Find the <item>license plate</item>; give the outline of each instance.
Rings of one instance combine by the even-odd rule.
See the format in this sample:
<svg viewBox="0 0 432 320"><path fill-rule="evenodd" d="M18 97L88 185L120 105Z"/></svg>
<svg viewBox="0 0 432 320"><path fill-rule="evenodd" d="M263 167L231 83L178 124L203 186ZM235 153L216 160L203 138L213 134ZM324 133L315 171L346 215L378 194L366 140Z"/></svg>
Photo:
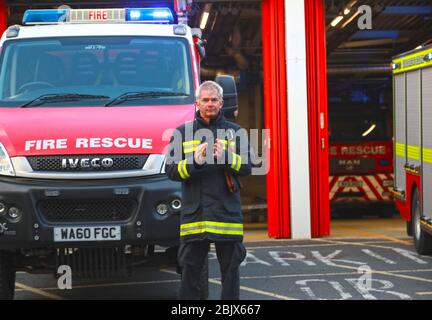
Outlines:
<svg viewBox="0 0 432 320"><path fill-rule="evenodd" d="M362 187L364 182L356 180L351 180L349 181L339 181L338 184L339 187Z"/></svg>
<svg viewBox="0 0 432 320"><path fill-rule="evenodd" d="M120 226L93 226L89 227L54 227L54 241L57 242L86 241L110 241L121 240L121 230Z"/></svg>

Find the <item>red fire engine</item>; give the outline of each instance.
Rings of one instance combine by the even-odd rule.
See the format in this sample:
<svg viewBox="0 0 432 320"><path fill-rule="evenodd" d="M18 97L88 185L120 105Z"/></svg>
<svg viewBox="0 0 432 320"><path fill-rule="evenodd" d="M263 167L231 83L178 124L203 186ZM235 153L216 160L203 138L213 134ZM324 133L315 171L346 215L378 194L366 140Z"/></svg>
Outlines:
<svg viewBox="0 0 432 320"><path fill-rule="evenodd" d="M158 263L162 257L175 257L179 239L179 213L182 205L180 184L169 180L164 172L165 152L172 130L181 124L193 120L195 112L195 90L199 84L200 57L205 53L197 31L182 23L174 24L172 12L164 8L100 9L29 10L25 13L22 26L10 26L1 37L0 108L0 299L13 298L16 270L55 274L60 265L71 265L74 277L106 277L126 275L136 266ZM236 111L235 83L231 76L216 79L224 88L224 113Z"/></svg>
<svg viewBox="0 0 432 320"><path fill-rule="evenodd" d="M393 184L393 171L391 132L391 120L388 109L384 106L357 103L343 104L335 104L329 103L329 109L330 147L329 151L330 157L330 199L333 210L354 205L366 205L378 207L386 207L382 205L391 204L390 188ZM380 215L392 215L392 210L379 210Z"/></svg>
<svg viewBox="0 0 432 320"><path fill-rule="evenodd" d="M432 114L431 110L432 98L432 45L408 52L394 58L392 65L393 69L394 114L395 166L395 183L394 196L396 205L400 213L407 223L407 234L413 236L416 250L421 254L432 254L432 198L429 193L432 189Z"/></svg>

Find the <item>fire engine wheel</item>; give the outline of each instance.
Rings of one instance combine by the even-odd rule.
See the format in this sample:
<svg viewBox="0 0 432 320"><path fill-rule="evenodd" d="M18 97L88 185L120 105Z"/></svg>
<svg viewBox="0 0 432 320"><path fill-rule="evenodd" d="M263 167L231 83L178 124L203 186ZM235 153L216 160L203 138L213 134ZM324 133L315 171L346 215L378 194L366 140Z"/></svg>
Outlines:
<svg viewBox="0 0 432 320"><path fill-rule="evenodd" d="M421 211L419 197L417 189L414 193L412 203L412 222L414 241L415 247L417 252L422 255L428 255L432 254L432 236L422 229L420 221L421 217Z"/></svg>
<svg viewBox="0 0 432 320"><path fill-rule="evenodd" d="M4 251L0 251L0 300L11 300L14 298L15 284L15 279L16 273L11 263L12 255Z"/></svg>

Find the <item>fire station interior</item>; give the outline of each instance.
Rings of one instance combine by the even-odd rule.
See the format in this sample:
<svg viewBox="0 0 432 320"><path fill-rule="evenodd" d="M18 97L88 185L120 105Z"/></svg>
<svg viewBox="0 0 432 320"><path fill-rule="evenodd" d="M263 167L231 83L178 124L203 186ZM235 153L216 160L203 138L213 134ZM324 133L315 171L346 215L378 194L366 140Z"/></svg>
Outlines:
<svg viewBox="0 0 432 320"><path fill-rule="evenodd" d="M365 145L369 141L389 143L391 149L392 135L392 85L390 64L393 56L432 42L432 7L429 0L326 0L327 66L330 147L334 144L361 142ZM217 74L230 74L236 78L239 97L239 114L235 121L246 129L264 129L261 0L208 0L194 0L189 17L189 26L201 28L206 42L206 56L202 63L201 80L213 79ZM336 225L344 225L347 220L354 224L358 221L380 227L394 220L403 223L393 206L386 204L391 186L392 156L382 160L384 171L378 172L374 165L362 158L357 161L337 158L330 150L330 189L332 225L331 235L336 235ZM105 8L153 6L160 5L160 1L118 1L110 0L92 1L70 0L63 3L51 0L42 1L6 0L8 12L8 24L19 24L25 8L55 8L64 3L73 8ZM262 228L264 235L266 228L266 176L252 176L243 179L242 200L246 229ZM386 187L363 194L364 181L354 177L361 175L371 176L376 173L384 174L380 179L386 181ZM371 10L371 17L359 12L357 8L367 5ZM355 178L338 180L337 176L350 176ZM261 155L261 149L255 151ZM332 183L332 176L337 178Z"/></svg>

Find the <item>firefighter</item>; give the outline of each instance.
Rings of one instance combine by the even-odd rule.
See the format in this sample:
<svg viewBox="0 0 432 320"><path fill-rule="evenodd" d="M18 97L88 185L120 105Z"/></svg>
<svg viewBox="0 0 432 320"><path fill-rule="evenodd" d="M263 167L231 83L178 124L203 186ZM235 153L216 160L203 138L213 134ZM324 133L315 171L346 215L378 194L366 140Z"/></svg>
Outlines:
<svg viewBox="0 0 432 320"><path fill-rule="evenodd" d="M178 127L171 138L166 168L169 179L182 182L182 195L183 203L181 211L180 242L178 258L182 273L182 279L179 292L179 300L200 299L200 278L211 243L215 244L216 252L220 267L222 282L221 300L238 300L240 284L239 267L246 255L246 250L243 244L243 220L241 211L240 194L241 184L237 177L249 175L251 171L250 150L246 131L236 124L226 120L221 109L223 104L223 90L215 81L205 81L197 90L196 98L197 110L195 120Z"/></svg>

